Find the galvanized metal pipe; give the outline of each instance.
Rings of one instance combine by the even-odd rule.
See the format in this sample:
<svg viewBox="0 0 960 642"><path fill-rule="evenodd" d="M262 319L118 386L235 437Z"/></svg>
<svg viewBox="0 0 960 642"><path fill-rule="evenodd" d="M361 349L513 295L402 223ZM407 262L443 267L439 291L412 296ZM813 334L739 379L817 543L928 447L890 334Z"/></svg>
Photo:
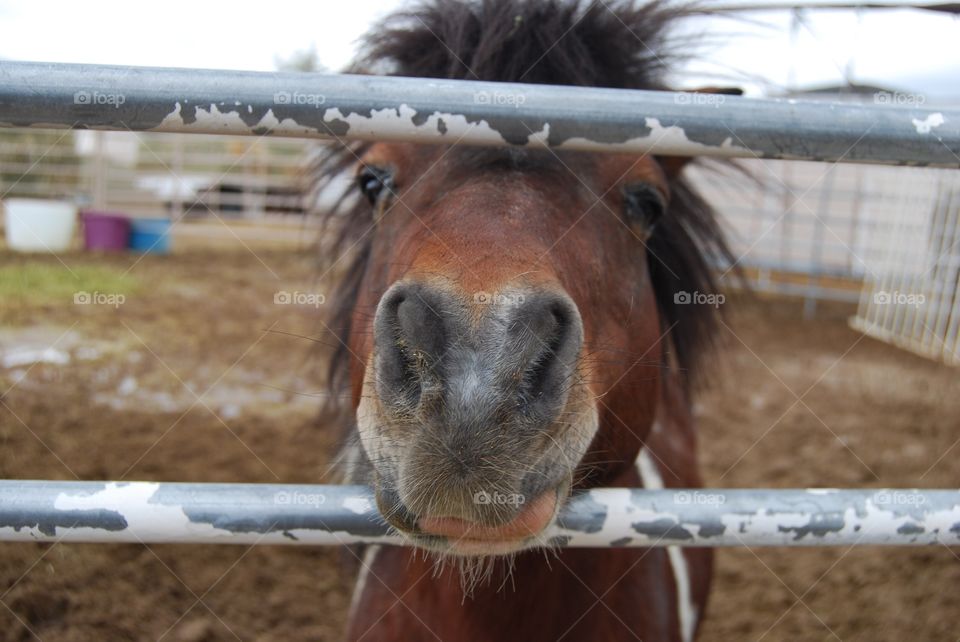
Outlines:
<svg viewBox="0 0 960 642"><path fill-rule="evenodd" d="M0 61L0 126L93 128L97 129L283 136L471 145L548 147L600 152L654 153L690 156L753 157L960 167L960 109L927 109L917 104L900 105L895 95L885 97L888 104L821 103L699 94L371 76L247 72Z"/></svg>
<svg viewBox="0 0 960 642"><path fill-rule="evenodd" d="M0 481L0 541L338 545L359 542L406 543L402 537L389 531L376 509L371 490L363 486L26 481ZM609 488L581 493L568 502L548 536L553 544L572 547L727 546L920 545L960 545L960 490L653 490Z"/></svg>

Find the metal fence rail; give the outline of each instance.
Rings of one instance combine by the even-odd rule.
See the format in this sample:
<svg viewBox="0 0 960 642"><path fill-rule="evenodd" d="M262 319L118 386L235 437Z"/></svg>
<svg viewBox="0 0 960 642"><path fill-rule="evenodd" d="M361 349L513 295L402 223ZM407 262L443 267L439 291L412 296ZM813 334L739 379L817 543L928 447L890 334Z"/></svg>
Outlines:
<svg viewBox="0 0 960 642"><path fill-rule="evenodd" d="M0 541L26 541L336 545L361 542L405 543L401 537L390 532L377 511L371 491L361 486L19 481L0 481ZM588 491L570 500L547 538L555 545L575 547L722 546L807 546L863 544L884 545L960 545L960 490L701 490L652 490L607 488Z"/></svg>
<svg viewBox="0 0 960 642"><path fill-rule="evenodd" d="M960 110L758 99L665 92L370 76L267 73L2 61L0 65L0 127L83 127L120 130L240 134L498 146L523 145L606 152L650 152L680 155L776 158L960 167Z"/></svg>

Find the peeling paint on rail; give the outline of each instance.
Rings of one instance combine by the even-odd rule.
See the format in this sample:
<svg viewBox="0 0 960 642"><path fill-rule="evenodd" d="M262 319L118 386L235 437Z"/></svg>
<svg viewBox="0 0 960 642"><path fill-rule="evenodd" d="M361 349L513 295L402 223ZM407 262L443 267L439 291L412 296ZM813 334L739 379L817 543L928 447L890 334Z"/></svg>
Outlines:
<svg viewBox="0 0 960 642"><path fill-rule="evenodd" d="M371 490L361 486L22 481L0 481L0 541L193 543L336 545L362 542L404 544L404 538L390 531L377 512ZM672 489L656 490L605 488L578 494L568 502L548 536L557 545L572 547L729 546L927 545L960 545L960 490L822 490Z"/></svg>
<svg viewBox="0 0 960 642"><path fill-rule="evenodd" d="M960 110L935 110L909 106L812 102L717 96L700 102L683 93L374 76L271 73L1 61L0 66L0 127L45 127L283 136L326 139L399 141L439 144L542 147L597 152L651 153L688 156L750 157L960 167Z"/></svg>

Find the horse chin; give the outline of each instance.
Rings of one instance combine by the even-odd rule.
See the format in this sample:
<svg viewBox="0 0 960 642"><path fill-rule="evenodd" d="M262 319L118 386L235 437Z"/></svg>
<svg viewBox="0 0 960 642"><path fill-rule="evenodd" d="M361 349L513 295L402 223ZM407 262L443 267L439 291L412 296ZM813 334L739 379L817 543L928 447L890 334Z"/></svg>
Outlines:
<svg viewBox="0 0 960 642"><path fill-rule="evenodd" d="M411 542L417 547L438 554L442 557L473 558L499 557L508 556L530 549L539 548L542 544L539 537L532 537L521 539L491 540L463 538L453 540L443 537L415 535L410 535Z"/></svg>
<svg viewBox="0 0 960 642"><path fill-rule="evenodd" d="M500 527L464 526L461 521L444 518L429 520L426 524L435 528L413 530L399 529L414 546L441 555L462 558L509 556L530 549L549 547L548 535L569 492L570 481L566 480L555 487L543 493L507 525Z"/></svg>

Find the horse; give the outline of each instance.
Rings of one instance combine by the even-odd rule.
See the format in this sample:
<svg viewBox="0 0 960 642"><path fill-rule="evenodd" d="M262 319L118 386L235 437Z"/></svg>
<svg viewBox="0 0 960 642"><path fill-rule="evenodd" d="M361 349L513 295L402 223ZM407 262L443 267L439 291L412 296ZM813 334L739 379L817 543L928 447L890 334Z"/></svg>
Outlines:
<svg viewBox="0 0 960 642"><path fill-rule="evenodd" d="M353 171L355 188L324 215L336 237L328 251L347 267L328 303L335 346L328 380L347 438L342 454L345 482L373 485L378 511L412 546L373 545L354 553L361 562L345 635L351 640L692 640L705 612L713 562L708 549L652 548L564 549L546 535L568 495L595 487L687 488L700 486L691 402L717 334L716 306L688 305L691 293L710 294L718 290L712 266L731 257L713 211L682 177L686 159L619 153L602 154L535 148L470 148L373 141L330 146L315 170L321 182ZM364 39L360 55L347 71L417 77L665 90L664 75L674 59L670 29L695 10L658 1L638 6L626 0L584 4L581 0L428 0L384 19Z"/></svg>

